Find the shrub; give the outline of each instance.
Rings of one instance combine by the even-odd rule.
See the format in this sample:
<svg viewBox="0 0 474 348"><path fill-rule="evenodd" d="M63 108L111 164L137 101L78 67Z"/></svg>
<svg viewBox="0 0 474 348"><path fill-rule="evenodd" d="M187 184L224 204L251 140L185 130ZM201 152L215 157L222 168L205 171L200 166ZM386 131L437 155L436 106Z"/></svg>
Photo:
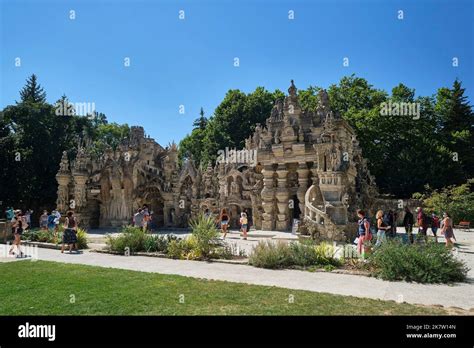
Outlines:
<svg viewBox="0 0 474 348"><path fill-rule="evenodd" d="M195 243L196 253L201 255L205 258L209 258L212 251L217 247L222 245L218 239L219 235L219 231L217 229L213 218L207 217L203 214L199 214L196 218L192 219L189 224L192 230L192 237L194 238L193 242Z"/></svg>
<svg viewBox="0 0 474 348"><path fill-rule="evenodd" d="M54 230L48 230L39 230L36 236L36 240L40 242L50 242L55 239L55 234Z"/></svg>
<svg viewBox="0 0 474 348"><path fill-rule="evenodd" d="M321 242L319 245L315 246L315 248L317 264L329 266L338 266L342 263L335 257L336 253L336 249L333 245L326 242Z"/></svg>
<svg viewBox="0 0 474 348"><path fill-rule="evenodd" d="M77 231L77 248L80 249L86 249L88 248L87 241L87 234L86 230L82 229L83 228L78 228Z"/></svg>
<svg viewBox="0 0 474 348"><path fill-rule="evenodd" d="M421 283L446 283L462 281L466 280L468 269L463 262L457 260L449 250L442 244L438 243L416 244L403 244L398 241L389 241L381 245L381 246L369 259L369 263L373 270L374 275L383 279L390 280L398 280L413 281Z"/></svg>
<svg viewBox="0 0 474 348"><path fill-rule="evenodd" d="M321 266L331 265L332 266L339 266L340 262L335 257L335 250L333 246L324 242L316 246L312 241L302 242L292 242L288 244L281 241L275 242L268 240L260 243L255 246L250 255L249 262L252 266L275 269L278 268L285 268L294 266L307 267L316 265Z"/></svg>
<svg viewBox="0 0 474 348"><path fill-rule="evenodd" d="M167 253L169 243L173 240L179 240L179 238L173 235L145 235L145 238L143 244L143 250L147 252L158 252Z"/></svg>
<svg viewBox="0 0 474 348"><path fill-rule="evenodd" d="M21 239L24 240L34 241L38 241L38 233L41 231L37 229L30 229L28 230L23 232L22 236L21 234Z"/></svg>
<svg viewBox="0 0 474 348"><path fill-rule="evenodd" d="M292 265L296 265L304 267L314 265L318 263L318 256L316 252L316 248L308 243L296 243L294 242L289 244L290 252L290 262Z"/></svg>
<svg viewBox="0 0 474 348"><path fill-rule="evenodd" d="M224 259L231 259L235 256L240 257L246 257L246 254L245 249L240 249L236 243L226 243L221 246L214 249L213 252L210 256L211 258Z"/></svg>
<svg viewBox="0 0 474 348"><path fill-rule="evenodd" d="M249 258L249 264L250 264L256 267L276 269L279 268L283 268L287 267L291 265L291 252L290 248L288 244L281 241L276 242L276 243L269 240L260 242L253 248Z"/></svg>
<svg viewBox="0 0 474 348"><path fill-rule="evenodd" d="M194 236L190 236L184 239L178 240L171 240L168 246L168 256L177 259L185 259L192 260L199 259L203 256L200 251L197 240Z"/></svg>
<svg viewBox="0 0 474 348"><path fill-rule="evenodd" d="M145 250L144 245L145 240L147 236L141 228L132 226L126 226L121 229L121 233L119 236L115 237L108 235L106 240L106 244L107 244L110 250L122 253L124 253L127 247L130 252L134 252L141 251Z"/></svg>

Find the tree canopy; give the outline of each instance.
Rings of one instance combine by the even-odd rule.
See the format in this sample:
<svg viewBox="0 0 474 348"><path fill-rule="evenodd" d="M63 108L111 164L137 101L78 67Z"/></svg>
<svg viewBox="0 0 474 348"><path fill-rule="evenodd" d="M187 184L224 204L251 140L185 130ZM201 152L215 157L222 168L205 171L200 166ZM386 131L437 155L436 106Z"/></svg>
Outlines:
<svg viewBox="0 0 474 348"><path fill-rule="evenodd" d="M81 116L72 115L58 116L56 112L57 104L53 105L46 102L46 94L43 89L38 83L36 76L32 75L20 92L21 100L15 104L5 107L0 113L0 183L0 210L4 211L9 206L33 209L36 213L45 208L51 209L55 206L57 187L56 176L63 151L67 151L71 157L75 155L78 143L88 137L93 143L87 148L91 155L99 152L107 145L116 146L120 140L128 136L128 125L108 124L104 114L97 113L93 115ZM57 101L69 104L67 97L63 96Z"/></svg>
<svg viewBox="0 0 474 348"><path fill-rule="evenodd" d="M354 128L363 151L364 157L368 159L369 168L374 176L381 192L404 198L409 197L415 192L423 191L426 184L434 188L440 188L448 185L459 184L474 176L474 147L473 112L459 80L454 81L452 88L441 87L435 96L415 96L415 89L400 83L392 89L390 94L383 90L374 88L366 79L352 75L343 77L338 84L330 85L328 92L332 109L337 112ZM264 124L270 114L272 105L277 98L283 98L284 94L280 90L270 92L259 86L254 92L246 94L238 90L229 90L204 127L196 128L180 142L180 159L187 153L199 164L214 163L218 150L228 147L244 148L245 139L253 133L256 123ZM298 91L299 101L304 111L315 111L318 106L318 93L321 87L310 86ZM402 108L409 104L413 109L413 114L385 114L382 109L393 105ZM200 124L197 119L195 125Z"/></svg>

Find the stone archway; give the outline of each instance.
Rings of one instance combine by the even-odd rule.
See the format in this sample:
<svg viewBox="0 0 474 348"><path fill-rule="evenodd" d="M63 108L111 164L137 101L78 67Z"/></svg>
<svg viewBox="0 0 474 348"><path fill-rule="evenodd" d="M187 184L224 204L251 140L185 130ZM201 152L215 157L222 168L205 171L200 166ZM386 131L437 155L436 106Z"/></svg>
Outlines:
<svg viewBox="0 0 474 348"><path fill-rule="evenodd" d="M164 226L164 201L160 191L157 187L151 187L146 189L146 193L143 200L143 204L147 204L149 208L150 213L152 213L152 219L151 224L153 229L159 228Z"/></svg>

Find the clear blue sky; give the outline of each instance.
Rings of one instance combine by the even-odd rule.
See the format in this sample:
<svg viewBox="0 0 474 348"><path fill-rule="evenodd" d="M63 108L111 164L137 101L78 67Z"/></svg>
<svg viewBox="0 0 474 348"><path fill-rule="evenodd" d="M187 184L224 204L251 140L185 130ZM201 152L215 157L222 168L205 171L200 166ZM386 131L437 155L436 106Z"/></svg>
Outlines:
<svg viewBox="0 0 474 348"><path fill-rule="evenodd" d="M304 88L311 84L326 87L353 73L366 79L375 86L389 91L400 82L416 89L417 95L432 95L440 86L451 86L456 76L462 81L472 102L474 93L474 1L458 0L392 0L272 1L268 0L136 1L91 1L1 0L1 109L19 99L18 92L29 75L35 73L46 90L49 102L54 102L64 93L73 102L94 102L97 110L106 114L109 121L143 125L147 133L164 146L173 139L178 141L190 131L202 105L209 117L230 88L250 92L260 85L272 91L277 88L286 92L290 79L294 79L297 87ZM452 68L452 57L459 57L459 67ZM288 10L295 10L295 20L288 20ZM404 20L397 19L397 10L404 10ZM233 67L234 57L240 58L240 68ZM124 67L124 57L130 57L131 67ZM69 10L75 10L76 20L69 19ZM178 114L180 104L185 105L185 115ZM15 67L15 57L21 57L21 67ZM349 67L343 67L343 57L349 57ZM185 21L178 18L180 9L185 11Z"/></svg>

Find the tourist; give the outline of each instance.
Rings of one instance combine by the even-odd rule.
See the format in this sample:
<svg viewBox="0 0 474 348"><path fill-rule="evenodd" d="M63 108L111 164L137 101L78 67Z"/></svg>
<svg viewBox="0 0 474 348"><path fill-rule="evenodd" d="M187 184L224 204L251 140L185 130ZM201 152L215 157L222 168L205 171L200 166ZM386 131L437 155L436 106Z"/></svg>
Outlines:
<svg viewBox="0 0 474 348"><path fill-rule="evenodd" d="M57 210L55 210L53 211L54 215L54 222L55 228L54 226L55 233L58 233L59 231L59 227L61 216L60 212Z"/></svg>
<svg viewBox="0 0 474 348"><path fill-rule="evenodd" d="M253 223L252 214L249 214L248 209L244 209L244 211L247 217L248 221L248 226L247 230L251 230L250 229L253 225Z"/></svg>
<svg viewBox="0 0 474 348"><path fill-rule="evenodd" d="M12 207L8 207L5 212L6 220L6 225L3 236L4 242L5 244L7 241L7 231L11 229L12 219L13 219L15 215L14 210Z"/></svg>
<svg viewBox="0 0 474 348"><path fill-rule="evenodd" d="M446 247L450 249L453 245L453 240L456 241L456 240L453 229L453 223L451 218L448 212L443 213L443 219L441 224L442 226L441 230L441 234L445 236L446 242Z"/></svg>
<svg viewBox="0 0 474 348"><path fill-rule="evenodd" d="M422 207L417 207L416 211L417 213L418 234L418 239L423 238L426 243L427 240L427 227L428 229L427 222L427 218L423 211Z"/></svg>
<svg viewBox="0 0 474 348"><path fill-rule="evenodd" d="M391 228L391 235L394 239L397 235L397 226L398 214L395 210L392 214L393 216Z"/></svg>
<svg viewBox="0 0 474 348"><path fill-rule="evenodd" d="M437 237L437 230L438 230L440 226L440 222L439 217L434 213L436 212L432 212L431 217L431 229L433 234L436 239Z"/></svg>
<svg viewBox="0 0 474 348"><path fill-rule="evenodd" d="M144 204L142 207L142 212L143 216L142 225L143 231L146 232L147 230L151 219L150 218L150 214L149 209L147 204Z"/></svg>
<svg viewBox="0 0 474 348"><path fill-rule="evenodd" d="M136 213L134 214L133 219L133 225L137 227L142 228L143 226L143 219L144 217L143 212L141 208L138 208Z"/></svg>
<svg viewBox="0 0 474 348"><path fill-rule="evenodd" d="M410 210L409 209L407 205L405 208L405 214L404 218L403 223L409 242L412 243L414 242L413 237L412 231L414 222L414 217Z"/></svg>
<svg viewBox="0 0 474 348"><path fill-rule="evenodd" d="M375 248L377 248L383 243L386 241L386 231L392 228L390 227L392 226L388 226L385 222L383 218L384 215L382 210L378 210L376 214L377 224L377 240L375 246Z"/></svg>
<svg viewBox="0 0 474 348"><path fill-rule="evenodd" d="M7 221L11 221L14 218L15 214L14 209L12 207L8 207L6 211L5 212Z"/></svg>
<svg viewBox="0 0 474 348"><path fill-rule="evenodd" d="M364 211L357 209L357 214L359 218L358 225L358 237L357 248L358 254L362 256L362 258L365 254L366 249L364 245L364 242L369 241L371 240L370 227L370 223Z"/></svg>
<svg viewBox="0 0 474 348"><path fill-rule="evenodd" d="M212 218L212 214L211 214L209 209L206 208L204 213L204 217L207 219L208 219Z"/></svg>
<svg viewBox="0 0 474 348"><path fill-rule="evenodd" d="M39 219L39 223L40 229L45 230L49 229L48 228L48 219L49 219L47 210L44 210L42 215L41 215Z"/></svg>
<svg viewBox="0 0 474 348"><path fill-rule="evenodd" d="M61 253L64 253L64 249L66 244L68 244L69 248L69 252L71 253L73 248L77 251L77 224L76 220L72 211L68 211L67 216L63 225L65 229L63 235L62 245L61 249Z"/></svg>
<svg viewBox="0 0 474 348"><path fill-rule="evenodd" d="M243 213L242 211L240 219L241 230L243 234L243 240L247 240L248 221L247 215L244 211Z"/></svg>
<svg viewBox="0 0 474 348"><path fill-rule="evenodd" d="M56 217L54 209L48 217L48 225L47 225L49 230L53 230L55 227L55 221Z"/></svg>
<svg viewBox="0 0 474 348"><path fill-rule="evenodd" d="M226 209L224 208L223 208L220 215L219 219L221 226L222 232L224 233L223 238L224 239L226 238L228 227L229 221L230 219Z"/></svg>
<svg viewBox="0 0 474 348"><path fill-rule="evenodd" d="M384 221L386 226L390 226L390 229L388 229L388 233L386 233L387 236L391 238L395 237L396 233L395 231L395 234L393 229L394 225L394 217L395 219L394 212L391 210L389 210L384 216Z"/></svg>
<svg viewBox="0 0 474 348"><path fill-rule="evenodd" d="M26 222L28 226L31 226L31 216L33 212L33 210L29 209L25 212L24 216L26 221ZM26 229L25 230L26 232Z"/></svg>
<svg viewBox="0 0 474 348"><path fill-rule="evenodd" d="M9 252L10 255L15 255L15 252L12 250L16 247L18 255L16 256L23 257L24 254L22 253L20 245L21 245L21 237L24 230L25 225L24 224L24 220L22 215L21 210L17 210L14 212L14 216L11 221L12 227L12 231L14 238L14 240L10 249Z"/></svg>

